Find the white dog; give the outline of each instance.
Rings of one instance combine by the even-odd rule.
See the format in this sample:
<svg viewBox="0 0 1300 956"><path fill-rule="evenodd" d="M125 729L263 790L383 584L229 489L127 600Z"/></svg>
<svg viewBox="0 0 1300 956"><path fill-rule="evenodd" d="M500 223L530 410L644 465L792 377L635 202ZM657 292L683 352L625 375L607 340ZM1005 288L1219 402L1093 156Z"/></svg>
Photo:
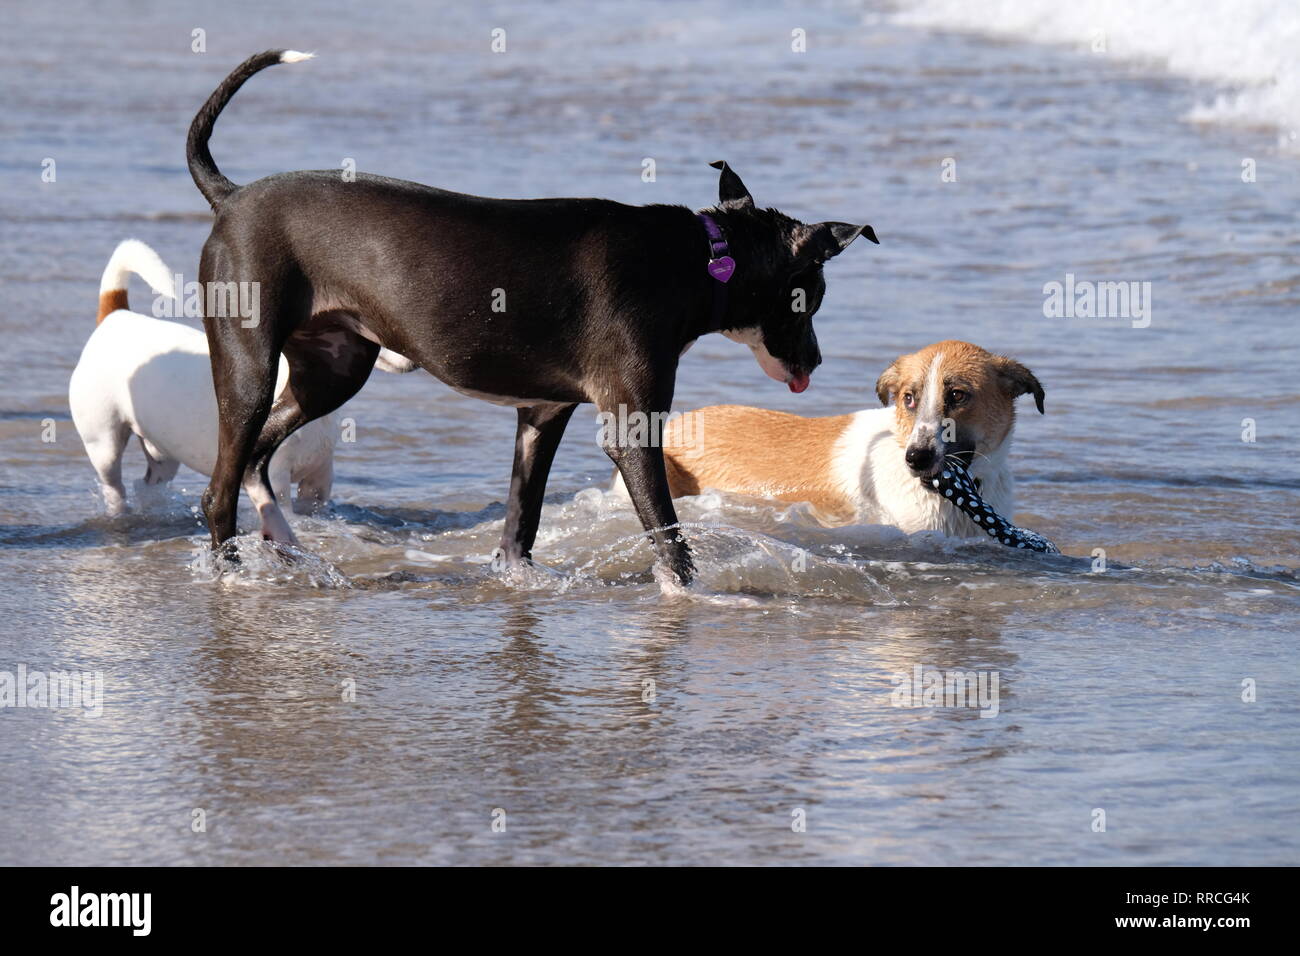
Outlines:
<svg viewBox="0 0 1300 956"><path fill-rule="evenodd" d="M705 488L812 504L814 515L825 524L872 523L892 525L906 532L939 531L952 536L969 537L988 533L951 503L922 484L940 473L947 455L970 461L969 470L980 490L980 496L1000 514L1010 516L1014 509L1014 484L1008 458L1018 396L1031 393L1041 414L1045 391L1026 366L968 343L949 340L896 359L875 384L878 398L887 407L825 418L810 418L746 406L713 406L670 419L663 436L667 475L673 496L693 495Z"/></svg>
<svg viewBox="0 0 1300 956"><path fill-rule="evenodd" d="M122 481L122 456L132 433L138 436L147 459L146 485L169 483L181 464L209 476L216 460L218 415L206 334L180 323L156 319L129 310L126 290L130 272L139 275L159 294L175 299L172 273L155 252L139 240L126 240L115 249L101 279L97 328L88 341L70 381L69 396L72 418L100 481L107 512L114 516L126 510L125 490ZM333 454L339 434L336 412L303 426L283 443L269 462L269 477L277 500L263 502L254 494L255 482L247 486L259 512L264 537L274 526L294 539L276 502L288 503L291 482L298 484L294 511L308 513L328 501L333 481ZM381 353L377 366L387 371L410 371L416 366L394 352ZM278 396L288 382L288 363L281 355L276 390Z"/></svg>

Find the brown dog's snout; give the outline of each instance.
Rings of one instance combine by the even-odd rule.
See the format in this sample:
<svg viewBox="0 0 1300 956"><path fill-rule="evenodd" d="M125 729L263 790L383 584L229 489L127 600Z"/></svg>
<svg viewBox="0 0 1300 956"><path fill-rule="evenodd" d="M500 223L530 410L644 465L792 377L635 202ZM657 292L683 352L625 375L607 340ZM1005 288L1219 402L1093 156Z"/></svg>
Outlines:
<svg viewBox="0 0 1300 956"><path fill-rule="evenodd" d="M923 473L933 466L935 459L935 450L931 445L908 447L905 451L905 461L912 470L917 473Z"/></svg>

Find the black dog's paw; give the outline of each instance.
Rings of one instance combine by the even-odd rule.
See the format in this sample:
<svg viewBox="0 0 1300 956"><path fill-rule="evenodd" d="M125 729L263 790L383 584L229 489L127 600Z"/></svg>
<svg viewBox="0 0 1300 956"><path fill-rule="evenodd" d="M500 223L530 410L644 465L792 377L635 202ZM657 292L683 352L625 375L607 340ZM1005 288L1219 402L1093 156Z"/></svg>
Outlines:
<svg viewBox="0 0 1300 956"><path fill-rule="evenodd" d="M236 569L241 566L242 561L239 551L237 542L233 539L229 539L212 549L212 557L219 570Z"/></svg>

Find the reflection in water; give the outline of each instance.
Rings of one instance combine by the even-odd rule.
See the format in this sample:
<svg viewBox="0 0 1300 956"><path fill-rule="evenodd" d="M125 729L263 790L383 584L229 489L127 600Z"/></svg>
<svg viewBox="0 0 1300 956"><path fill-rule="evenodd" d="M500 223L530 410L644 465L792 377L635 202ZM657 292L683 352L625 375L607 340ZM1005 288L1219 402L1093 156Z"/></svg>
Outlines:
<svg viewBox="0 0 1300 956"><path fill-rule="evenodd" d="M579 411L557 457L535 557L546 569L500 578L487 564L500 534L515 415L450 391L426 375L376 376L347 407L358 440L339 444L333 513L293 520L310 555L288 565L249 535L240 570L218 577L202 559L197 504L205 480L189 472L126 519L106 521L63 398L79 345L93 328L94 283L113 244L136 233L191 277L211 218L187 176L161 168L221 64L159 73L111 51L166 48L162 29L76 3L30 8L0 39L0 79L25 82L33 51L79 44L108 54L62 65L61 121L96 132L63 146L77 175L9 185L0 261L9 307L1 313L0 510L0 667L103 671L103 716L21 708L0 710L0 863L1248 863L1294 863L1300 848L1289 814L1300 778L1292 750L1300 720L1285 691L1295 685L1300 488L1278 416L1294 406L1293 236L1300 178L1273 173L1265 190L1224 175L1249 154L1290 170L1267 133L1181 125L1193 91L1085 56L866 23L852 7L797 8L816 45L796 64L780 43L794 7L764 0L723 18L693 13L639 25L600 5L576 19L560 4L529 9L530 38L500 71L462 44L478 15L446 9L436 37L377 7L372 33L327 34L348 12L335 3L310 77L268 76L228 134L235 178L364 152L363 168L490 196L596 195L701 206L717 193L709 159L728 158L760 200L802 216L873 222L884 244L837 258L816 327L826 360L804 396L766 385L748 351L712 335L681 360L676 407L743 401L818 416L874 406L874 379L894 356L951 335L1023 358L1047 386L1047 416L1022 415L1013 451L1023 525L1044 532L1074 557L1046 557L878 528L823 529L804 508L708 494L679 503L702 576L689 595L661 593L636 516L613 496L592 410ZM1152 326L1043 318L1041 287L1065 274L1156 282ZM894 707L895 676L919 667L999 675L998 716L967 707ZM13 155L44 155L45 107L17 102L10 127ZM133 104L130 123L105 125L103 97ZM262 7L231 0L230 22L266 22ZM935 162L958 156L958 182L941 183ZM1092 807L1109 808L1111 833L1090 831ZM401 82L356 64L401 62ZM657 158L657 181L641 181L642 157ZM1240 700L1244 677L1260 682L1255 703ZM1258 441L1241 441L1243 418L1257 421Z"/></svg>

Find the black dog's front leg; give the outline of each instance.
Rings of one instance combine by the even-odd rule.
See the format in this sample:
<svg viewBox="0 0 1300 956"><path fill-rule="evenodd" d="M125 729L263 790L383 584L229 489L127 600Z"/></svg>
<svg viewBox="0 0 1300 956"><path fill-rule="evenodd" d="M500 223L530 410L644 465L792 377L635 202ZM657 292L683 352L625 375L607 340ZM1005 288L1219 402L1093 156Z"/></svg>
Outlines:
<svg viewBox="0 0 1300 956"><path fill-rule="evenodd" d="M625 429L620 429L612 414L607 416L602 442L603 448L619 470L643 526L654 540L659 557L671 570L682 585L690 585L696 571L687 542L682 534L672 501L661 443L661 415L649 414L650 428L641 430L646 440L628 441Z"/></svg>
<svg viewBox="0 0 1300 956"><path fill-rule="evenodd" d="M505 522L499 553L507 565L529 558L537 532L547 479L558 446L576 405L547 405L519 408L512 478Z"/></svg>

